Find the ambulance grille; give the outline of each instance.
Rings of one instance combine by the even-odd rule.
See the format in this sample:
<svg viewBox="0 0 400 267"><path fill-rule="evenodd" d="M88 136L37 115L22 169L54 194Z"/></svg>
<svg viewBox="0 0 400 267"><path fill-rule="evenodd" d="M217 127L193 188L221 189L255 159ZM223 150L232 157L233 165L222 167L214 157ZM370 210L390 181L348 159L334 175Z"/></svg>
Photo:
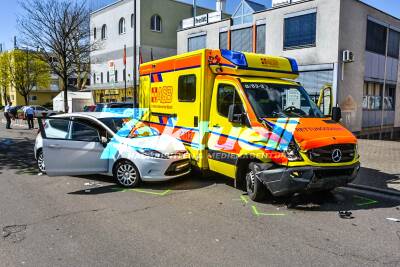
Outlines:
<svg viewBox="0 0 400 267"><path fill-rule="evenodd" d="M310 160L316 163L340 163L350 162L354 160L355 156L355 149L356 149L355 145L351 144L341 144L339 145L334 145L313 149L308 152L308 156ZM336 149L340 150L341 154L341 158L340 161L336 161L336 162L333 160L333 153Z"/></svg>

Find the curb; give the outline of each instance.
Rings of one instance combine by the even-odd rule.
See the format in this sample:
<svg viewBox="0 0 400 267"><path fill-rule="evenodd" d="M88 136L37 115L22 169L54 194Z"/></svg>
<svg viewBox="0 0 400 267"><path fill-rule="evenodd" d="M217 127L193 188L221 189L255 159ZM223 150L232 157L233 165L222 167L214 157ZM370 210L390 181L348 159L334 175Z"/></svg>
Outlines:
<svg viewBox="0 0 400 267"><path fill-rule="evenodd" d="M346 187L362 190L375 192L378 193L400 197L400 193L399 191L397 192L393 190L383 189L378 188L370 186L353 184L349 183Z"/></svg>

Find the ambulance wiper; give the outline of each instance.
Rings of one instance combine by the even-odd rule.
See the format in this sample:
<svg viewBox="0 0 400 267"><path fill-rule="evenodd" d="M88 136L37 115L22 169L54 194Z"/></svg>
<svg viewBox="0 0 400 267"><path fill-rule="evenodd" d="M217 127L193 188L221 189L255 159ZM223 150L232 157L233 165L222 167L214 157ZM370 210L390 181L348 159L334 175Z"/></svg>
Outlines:
<svg viewBox="0 0 400 267"><path fill-rule="evenodd" d="M284 112L287 116L288 117L297 117L304 118L304 116L300 114L293 111L284 111ZM291 116L291 115L295 115L296 116Z"/></svg>
<svg viewBox="0 0 400 267"><path fill-rule="evenodd" d="M280 118L284 117L284 118L288 117L286 113L285 115L285 113L281 111L277 112L278 111L274 111L271 113L271 117L274 118Z"/></svg>

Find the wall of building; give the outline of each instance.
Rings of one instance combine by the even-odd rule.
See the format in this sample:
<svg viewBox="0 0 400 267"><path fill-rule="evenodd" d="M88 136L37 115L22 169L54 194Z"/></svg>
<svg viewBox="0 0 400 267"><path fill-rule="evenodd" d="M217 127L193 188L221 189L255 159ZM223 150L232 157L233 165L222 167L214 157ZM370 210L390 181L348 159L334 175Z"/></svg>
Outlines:
<svg viewBox="0 0 400 267"><path fill-rule="evenodd" d="M98 48L91 53L91 87L95 89L113 90L125 88L125 83L123 80L123 71L125 67L123 59L124 53L124 47L126 44L126 73L127 87L131 89L133 86L133 36L134 33L131 21L131 17L134 9L133 0L122 0L97 11L91 13L91 39ZM192 5L170 0L137 0L137 63L150 61L152 59L157 59L175 55L177 43L176 38L176 32L180 26L181 21L186 18L192 16ZM156 14L162 18L162 28L160 32L151 31L151 17ZM119 34L119 22L121 18L125 18L126 30L124 34ZM107 26L107 38L101 41L101 28L105 23ZM198 14L209 12L209 9L198 8ZM93 31L96 27L96 38L94 40ZM109 72L110 80L107 84L107 72ZM105 95L113 95L105 92L102 93ZM115 70L117 70L117 80L115 76ZM103 83L101 80L101 75L103 75ZM95 92L99 95L102 92ZM121 101L120 97L117 98Z"/></svg>
<svg viewBox="0 0 400 267"><path fill-rule="evenodd" d="M275 55L279 55L287 57L293 57L297 59L300 65L305 65L337 62L338 58L337 54L339 30L335 25L339 25L339 14L340 8L339 1L325 0L315 0L296 3L291 5L273 9L255 14L255 20L262 19L266 19L266 52ZM312 47L288 50L284 50L283 44L284 42L284 20L287 15L312 9L316 9L317 17L316 47Z"/></svg>
<svg viewBox="0 0 400 267"><path fill-rule="evenodd" d="M219 49L219 34L221 29L229 29L230 25L230 18L222 21L192 28L187 30L178 31L177 36L178 43L177 44L177 53L180 54L188 52L188 38L199 35L205 34L207 35L206 40L206 44L207 48L214 49Z"/></svg>
<svg viewBox="0 0 400 267"><path fill-rule="evenodd" d="M339 81L339 102L344 112L344 121L353 131L358 132L363 131L363 116L366 117L368 112L363 112L363 96L364 82L368 76L376 76L377 80L381 77L383 82L384 65L385 57L366 51L367 27L368 16L400 28L400 20L399 20L376 9L368 6L358 1L341 0L340 17L340 28L339 51L340 55L343 50L351 50L354 54L356 60L352 63L348 63L344 64L343 80L341 74ZM399 79L397 79L396 99L395 127L400 127L399 97L400 93ZM388 65L388 73L387 78L398 76L398 67ZM396 73L389 74L392 72L396 67ZM394 61L389 58L389 62ZM375 113L381 113L380 111Z"/></svg>

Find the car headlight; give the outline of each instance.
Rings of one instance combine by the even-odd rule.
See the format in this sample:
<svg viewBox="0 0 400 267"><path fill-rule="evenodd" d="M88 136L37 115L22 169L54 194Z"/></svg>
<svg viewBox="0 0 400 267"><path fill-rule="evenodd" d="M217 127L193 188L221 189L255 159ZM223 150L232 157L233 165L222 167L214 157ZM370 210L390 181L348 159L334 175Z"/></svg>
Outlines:
<svg viewBox="0 0 400 267"><path fill-rule="evenodd" d="M166 155L156 150L150 149L139 148L135 150L143 155L150 157L163 159L167 159L170 158Z"/></svg>
<svg viewBox="0 0 400 267"><path fill-rule="evenodd" d="M303 161L303 160L299 152L299 149L296 143L292 140L289 145L288 144L287 150L284 151L285 156L287 157L290 162Z"/></svg>

